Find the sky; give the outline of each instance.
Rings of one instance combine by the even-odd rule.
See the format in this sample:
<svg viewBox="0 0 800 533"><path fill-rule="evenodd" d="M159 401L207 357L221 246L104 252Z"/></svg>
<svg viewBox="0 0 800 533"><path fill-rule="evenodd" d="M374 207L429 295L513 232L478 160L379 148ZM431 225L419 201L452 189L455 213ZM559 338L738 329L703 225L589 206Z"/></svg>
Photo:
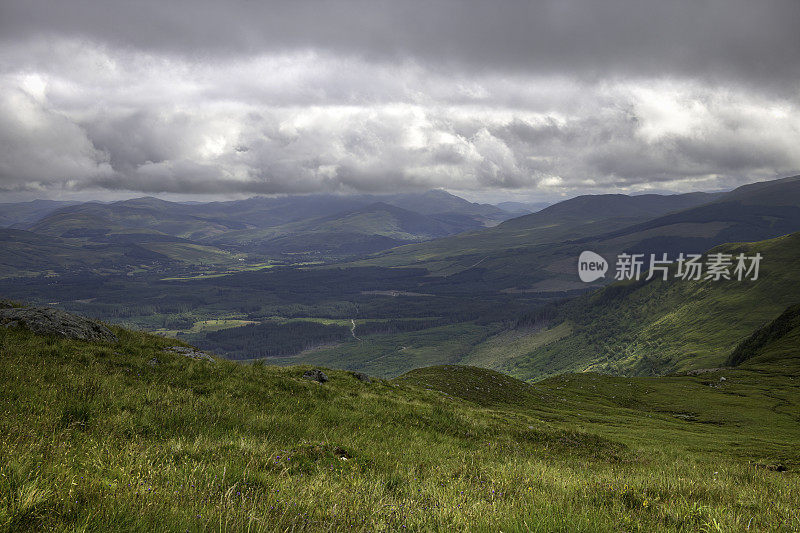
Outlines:
<svg viewBox="0 0 800 533"><path fill-rule="evenodd" d="M800 173L800 3L796 0L631 0L473 1L469 0L257 1L0 0L0 202L37 198L104 199L150 195L168 198L203 199L298 193L394 192L443 188L474 200L551 200L585 193L714 190Z"/></svg>

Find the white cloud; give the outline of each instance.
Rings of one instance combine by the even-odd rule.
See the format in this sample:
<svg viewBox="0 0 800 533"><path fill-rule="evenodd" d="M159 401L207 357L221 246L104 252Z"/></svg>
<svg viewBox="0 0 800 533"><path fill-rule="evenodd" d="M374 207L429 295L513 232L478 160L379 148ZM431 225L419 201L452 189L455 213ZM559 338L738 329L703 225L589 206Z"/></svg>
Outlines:
<svg viewBox="0 0 800 533"><path fill-rule="evenodd" d="M112 48L85 40L47 38L11 46L0 53L0 189L73 190L92 189L208 194L337 191L387 191L412 188L444 187L466 191L500 189L557 193L609 190L643 190L657 187L691 188L693 183L733 186L743 181L797 172L800 167L800 106L797 101L730 85L724 88L690 79L632 78L585 80L564 75L500 74L489 71L468 74L442 71L412 61L380 62L307 50L207 60Z"/></svg>
<svg viewBox="0 0 800 533"><path fill-rule="evenodd" d="M0 91L0 190L46 189L51 186L73 186L84 180L112 173L105 153L95 148L82 129L66 116L48 107L41 100L42 87L38 85L34 88L35 94L13 87ZM29 85L30 77L24 77L19 85Z"/></svg>

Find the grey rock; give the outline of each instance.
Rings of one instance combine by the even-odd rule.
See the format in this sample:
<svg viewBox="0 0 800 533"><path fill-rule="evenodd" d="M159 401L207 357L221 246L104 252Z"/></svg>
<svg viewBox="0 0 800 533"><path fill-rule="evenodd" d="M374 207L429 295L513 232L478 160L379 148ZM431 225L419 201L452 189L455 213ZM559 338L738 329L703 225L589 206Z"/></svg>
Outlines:
<svg viewBox="0 0 800 533"><path fill-rule="evenodd" d="M362 382L369 384L371 383L371 380L369 376L363 373L359 372L352 371L351 370L350 375Z"/></svg>
<svg viewBox="0 0 800 533"><path fill-rule="evenodd" d="M160 362L157 357L153 357L148 363L149 366L154 367L160 364Z"/></svg>
<svg viewBox="0 0 800 533"><path fill-rule="evenodd" d="M689 376L694 376L707 373L720 371L729 369L725 367L717 367L715 368L705 368L690 370L682 374Z"/></svg>
<svg viewBox="0 0 800 533"><path fill-rule="evenodd" d="M196 360L204 360L213 363L215 362L214 358L209 354L192 347L173 346L164 349L165 352L178 354Z"/></svg>
<svg viewBox="0 0 800 533"><path fill-rule="evenodd" d="M25 307L23 308L10 308L0 309L0 326L8 328L20 328L27 329L39 335L50 335L79 340L97 342L117 342L117 337L105 326L94 321L53 308L43 307Z"/></svg>
<svg viewBox="0 0 800 533"><path fill-rule="evenodd" d="M320 383L323 383L329 380L328 376L323 372L319 370L309 370L304 373L302 377L305 379L316 381Z"/></svg>
<svg viewBox="0 0 800 533"><path fill-rule="evenodd" d="M784 472L788 470L786 466L782 464L770 464L754 463L755 467L764 469L776 472Z"/></svg>

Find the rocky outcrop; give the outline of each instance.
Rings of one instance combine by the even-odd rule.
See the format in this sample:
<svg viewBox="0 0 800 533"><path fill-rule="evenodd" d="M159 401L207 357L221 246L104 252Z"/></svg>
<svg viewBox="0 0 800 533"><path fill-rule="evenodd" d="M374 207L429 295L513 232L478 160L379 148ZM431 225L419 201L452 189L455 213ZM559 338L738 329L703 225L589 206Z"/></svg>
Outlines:
<svg viewBox="0 0 800 533"><path fill-rule="evenodd" d="M196 349L197 348L190 347L174 346L163 349L166 352L178 354L192 359L210 361L208 362L214 363L215 361L214 357L207 353Z"/></svg>
<svg viewBox="0 0 800 533"><path fill-rule="evenodd" d="M20 308L0 308L0 326L8 328L18 328L27 329L37 334L44 335L50 335L79 340L95 342L117 342L117 338L106 326L86 318L71 314L61 310L45 307L24 307Z"/></svg>
<svg viewBox="0 0 800 533"><path fill-rule="evenodd" d="M328 376L323 372L319 370L309 370L304 373L302 377L305 379L315 381L319 383L323 383L329 380Z"/></svg>
<svg viewBox="0 0 800 533"><path fill-rule="evenodd" d="M367 375L363 373L359 372L352 371L348 373L356 379L366 384L370 384L371 382L371 378Z"/></svg>

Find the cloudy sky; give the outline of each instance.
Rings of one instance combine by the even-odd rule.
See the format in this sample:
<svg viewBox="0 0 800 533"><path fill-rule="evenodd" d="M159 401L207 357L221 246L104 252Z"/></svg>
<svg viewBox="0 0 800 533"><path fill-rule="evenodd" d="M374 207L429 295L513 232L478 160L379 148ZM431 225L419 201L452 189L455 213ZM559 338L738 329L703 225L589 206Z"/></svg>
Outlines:
<svg viewBox="0 0 800 533"><path fill-rule="evenodd" d="M256 1L0 0L0 199L93 198L152 195L205 198L305 192L384 192L442 187L474 199L551 199L588 192L716 190L752 181L800 173L800 8L798 0L632 0L472 1L468 0Z"/></svg>

